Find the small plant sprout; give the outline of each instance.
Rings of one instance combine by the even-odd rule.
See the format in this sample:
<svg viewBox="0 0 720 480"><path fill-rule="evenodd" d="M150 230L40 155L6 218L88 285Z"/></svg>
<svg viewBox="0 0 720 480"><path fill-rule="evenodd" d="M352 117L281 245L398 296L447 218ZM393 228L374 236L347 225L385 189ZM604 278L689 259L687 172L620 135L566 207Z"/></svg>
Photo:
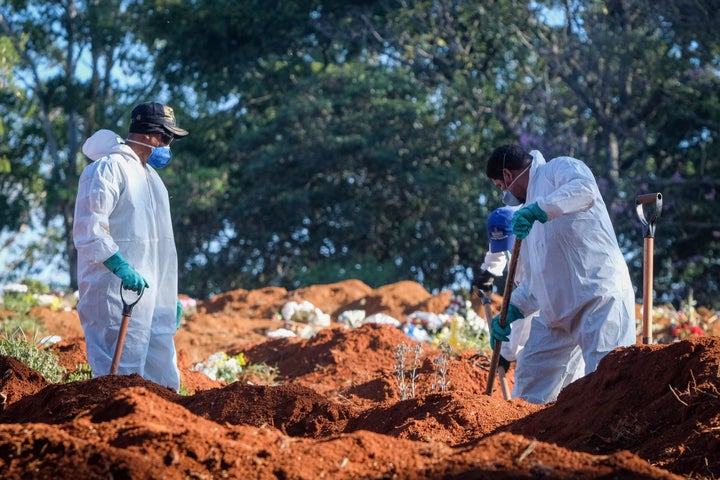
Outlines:
<svg viewBox="0 0 720 480"><path fill-rule="evenodd" d="M441 354L433 360L434 369L433 376L433 382L431 387L431 391L435 391L439 389L442 392L446 392L449 387L450 383L447 377L449 359L452 348L448 343L442 343L439 347L441 351Z"/></svg>
<svg viewBox="0 0 720 480"><path fill-rule="evenodd" d="M415 398L416 387L416 383L418 376L418 370L421 364L422 351L422 347L420 344L416 344L413 350L413 361L412 365L411 386L411 398Z"/></svg>
<svg viewBox="0 0 720 480"><path fill-rule="evenodd" d="M407 382L405 376L405 365L408 347L404 342L403 344L397 346L395 352L395 358L396 362L394 368L396 376L396 379L401 400L409 398Z"/></svg>
<svg viewBox="0 0 720 480"><path fill-rule="evenodd" d="M417 370L420 366L420 360L422 356L422 348L419 343L412 350L413 356L410 375L408 379L406 363L410 352L410 347L404 343L397 346L395 353L396 362L395 367L396 378L401 399L403 400L415 397L416 389L416 383L418 376Z"/></svg>

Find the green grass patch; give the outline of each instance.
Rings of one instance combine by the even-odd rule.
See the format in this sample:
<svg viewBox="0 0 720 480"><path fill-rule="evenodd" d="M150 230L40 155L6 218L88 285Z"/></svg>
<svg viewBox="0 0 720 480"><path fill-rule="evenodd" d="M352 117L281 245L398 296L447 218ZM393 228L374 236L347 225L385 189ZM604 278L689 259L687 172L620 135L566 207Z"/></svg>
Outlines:
<svg viewBox="0 0 720 480"><path fill-rule="evenodd" d="M65 379L65 383L80 381L91 379L93 375L91 368L89 364L78 364L73 371L69 373Z"/></svg>
<svg viewBox="0 0 720 480"><path fill-rule="evenodd" d="M0 341L0 355L10 356L16 359L32 369L40 373L49 383L58 383L62 381L66 373L66 369L59 365L59 359L56 355L41 348L37 343L37 339L29 340L23 331L17 331L13 334L8 334L6 329Z"/></svg>

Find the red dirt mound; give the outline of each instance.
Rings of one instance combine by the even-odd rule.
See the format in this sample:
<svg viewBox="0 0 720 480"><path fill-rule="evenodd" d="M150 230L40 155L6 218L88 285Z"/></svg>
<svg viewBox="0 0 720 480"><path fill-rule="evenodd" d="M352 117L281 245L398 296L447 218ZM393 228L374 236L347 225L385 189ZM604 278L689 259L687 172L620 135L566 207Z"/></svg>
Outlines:
<svg viewBox="0 0 720 480"><path fill-rule="evenodd" d="M543 411L515 423L509 430L527 435L568 448L598 454L605 454L624 449L631 450L654 464L681 474L717 475L720 465L720 352L720 337L696 337L691 339L667 345L643 345L614 351L604 358L596 372L575 382L562 391L556 403Z"/></svg>
<svg viewBox="0 0 720 480"><path fill-rule="evenodd" d="M136 376L107 376L64 384L49 384L37 373L9 357L0 357L0 392L6 397L0 417L0 470L2 478L185 478L336 479L396 478L400 479L523 478L577 479L604 478L634 479L713 478L720 477L720 374L720 337L694 337L668 345L635 346L614 351L601 362L598 371L568 386L553 405L537 406L518 400L504 401L497 388L491 397L483 394L488 376L471 351L457 352L448 359L447 374L439 374L436 361L444 353L428 343L419 346L417 367L408 392L401 396L396 353L402 343L413 349L417 344L394 326L369 324L352 330L336 323L310 338L268 339L264 334L282 325L271 316L290 300L306 300L335 317L346 310L364 308L368 314L383 312L401 320L415 309L441 313L449 302L449 294L432 295L410 281L374 290L355 280L286 293L282 288L232 292L198 305L198 313L187 319L176 338L183 382L190 394L183 396ZM191 365L218 351L244 354L251 364L266 364L277 368L275 381L225 384L190 370ZM66 316L55 325L47 312L42 318L48 332L68 338L51 348L67 369L84 361L76 326Z"/></svg>

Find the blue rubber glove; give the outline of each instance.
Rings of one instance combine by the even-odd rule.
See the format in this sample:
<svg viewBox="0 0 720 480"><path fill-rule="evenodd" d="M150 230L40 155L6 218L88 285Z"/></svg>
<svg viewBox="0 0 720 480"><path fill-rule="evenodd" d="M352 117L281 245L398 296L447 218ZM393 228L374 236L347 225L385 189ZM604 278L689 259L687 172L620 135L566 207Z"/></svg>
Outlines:
<svg viewBox="0 0 720 480"><path fill-rule="evenodd" d="M548 220L547 215L538 205L536 202L518 210L512 217L511 222L512 233L520 240L524 240L528 235L534 222L537 221L544 223Z"/></svg>
<svg viewBox="0 0 720 480"><path fill-rule="evenodd" d="M132 268L119 251L102 263L117 276L121 279L124 288L138 292L142 291L145 288L149 287L149 285L139 272Z"/></svg>
<svg viewBox="0 0 720 480"><path fill-rule="evenodd" d="M183 313L182 305L179 299L178 299L177 303L176 312L176 330L180 328L181 324L181 321Z"/></svg>
<svg viewBox="0 0 720 480"><path fill-rule="evenodd" d="M496 340L504 342L508 342L511 331L511 323L517 320L524 318L524 316L518 308L511 304L508 307L506 318L506 324L504 328L501 327L499 323L500 319L500 314L496 315L492 320L491 335L491 346L494 346Z"/></svg>

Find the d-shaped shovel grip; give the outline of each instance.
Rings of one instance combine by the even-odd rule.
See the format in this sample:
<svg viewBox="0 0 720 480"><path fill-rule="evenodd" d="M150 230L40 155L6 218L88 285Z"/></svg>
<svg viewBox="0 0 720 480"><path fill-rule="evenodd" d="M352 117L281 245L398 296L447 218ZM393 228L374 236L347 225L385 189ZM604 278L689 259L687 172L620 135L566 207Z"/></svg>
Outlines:
<svg viewBox="0 0 720 480"><path fill-rule="evenodd" d="M662 210L662 193L650 193L636 196L636 208L637 214L643 226L643 235L647 238L653 238L655 234L655 222L660 215ZM645 217L645 211L644 207L649 204L653 204L653 209L649 218Z"/></svg>
<svg viewBox="0 0 720 480"><path fill-rule="evenodd" d="M129 303L125 300L124 293L125 288L121 281L120 291L120 295L123 306L122 320L114 353L111 365L110 374L115 376L117 373L127 331L132 311L134 307L139 301L141 299L144 292L144 287L137 293L137 297L133 302Z"/></svg>
<svg viewBox="0 0 720 480"><path fill-rule="evenodd" d="M137 298L133 302L129 303L124 297L123 291L128 290L121 282L120 292L121 300L123 304L123 316L130 316L134 307L139 301L141 299L144 292L144 287L141 287L140 291L136 292Z"/></svg>

